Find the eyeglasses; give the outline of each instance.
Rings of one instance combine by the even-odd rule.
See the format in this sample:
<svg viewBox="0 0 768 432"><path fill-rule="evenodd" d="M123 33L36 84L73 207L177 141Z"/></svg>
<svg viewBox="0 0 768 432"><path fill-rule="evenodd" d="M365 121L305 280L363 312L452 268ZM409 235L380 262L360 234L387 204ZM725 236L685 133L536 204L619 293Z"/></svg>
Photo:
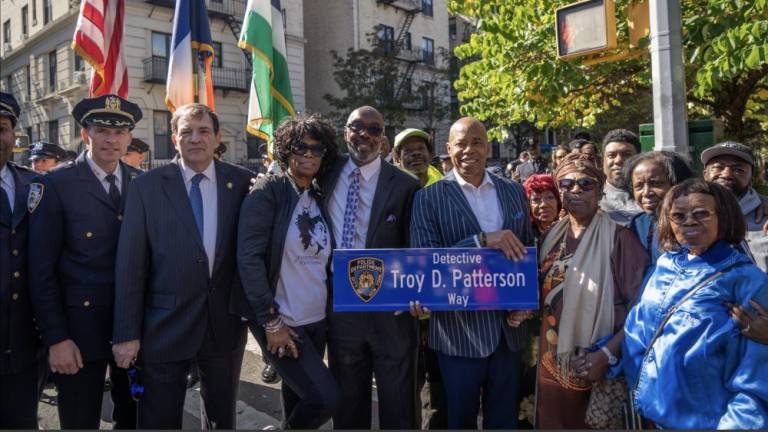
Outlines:
<svg viewBox="0 0 768 432"><path fill-rule="evenodd" d="M141 384L140 369L139 367L134 365L127 369L127 373L129 382L129 389L131 396L134 401L139 401L144 393L144 386Z"/></svg>
<svg viewBox="0 0 768 432"><path fill-rule="evenodd" d="M303 142L299 142L291 145L291 150L294 155L299 156L305 156L309 153L313 156L318 158L323 157L327 150L324 145L309 145Z"/></svg>
<svg viewBox="0 0 768 432"><path fill-rule="evenodd" d="M699 210L695 210L689 213L679 212L674 212L670 213L669 217L672 222L678 225L683 224L687 220L689 215L697 222L702 222L707 220L715 213L708 210L701 209Z"/></svg>
<svg viewBox="0 0 768 432"><path fill-rule="evenodd" d="M369 136L376 137L381 136L383 132L383 128L377 125L371 125L367 126L361 123L352 123L345 126L348 128L348 129L357 134L361 134L365 131Z"/></svg>
<svg viewBox="0 0 768 432"><path fill-rule="evenodd" d="M575 185L579 185L580 189L586 192L593 190L597 185L597 181L591 178L584 177L577 180L571 179L562 179L558 181L559 189L564 190L571 191Z"/></svg>

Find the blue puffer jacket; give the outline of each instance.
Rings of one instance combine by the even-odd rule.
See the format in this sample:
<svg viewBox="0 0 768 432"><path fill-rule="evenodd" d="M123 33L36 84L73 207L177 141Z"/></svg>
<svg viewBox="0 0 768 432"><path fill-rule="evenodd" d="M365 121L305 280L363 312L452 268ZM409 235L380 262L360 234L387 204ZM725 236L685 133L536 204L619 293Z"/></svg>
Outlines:
<svg viewBox="0 0 768 432"><path fill-rule="evenodd" d="M631 311L625 322L625 338L623 348L624 371L631 389L635 386L635 403L641 415L666 428L697 429L763 429L768 427L768 347L743 337L736 324L730 317L725 302L747 305L749 298L768 305L768 276L741 254L722 242L718 242L702 255L689 260L687 250L661 255L638 303ZM667 311L699 283L717 272L722 272L721 276L697 292L674 313L648 355L644 357L646 349Z"/></svg>

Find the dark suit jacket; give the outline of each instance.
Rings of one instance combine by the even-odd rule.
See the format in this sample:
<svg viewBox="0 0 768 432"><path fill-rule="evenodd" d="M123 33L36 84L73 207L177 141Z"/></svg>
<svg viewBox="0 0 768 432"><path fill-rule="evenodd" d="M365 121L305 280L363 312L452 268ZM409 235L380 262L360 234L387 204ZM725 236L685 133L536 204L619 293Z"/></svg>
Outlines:
<svg viewBox="0 0 768 432"><path fill-rule="evenodd" d="M28 224L27 199L30 181L38 175L33 171L9 162L7 166L14 178L15 188L14 209L11 221L0 220L0 375L19 372L24 369L28 368L39 352L40 342L37 329L34 320L27 279L28 273L27 245L28 237Z"/></svg>
<svg viewBox="0 0 768 432"><path fill-rule="evenodd" d="M218 226L213 274L209 275L208 259L196 225L180 168L176 162L150 171L131 184L118 250L114 327L114 342L118 343L137 339L141 340L139 357L147 363L189 360L198 353L209 328L215 339L205 343L218 352L234 350L241 339L243 324L240 317L229 313L228 309L232 288L241 289L236 266L236 232L241 203L248 191L252 175L251 171L220 161L215 161L218 209Z"/></svg>
<svg viewBox="0 0 768 432"><path fill-rule="evenodd" d="M231 309L233 313L262 325L277 317L271 310L278 310L274 298L279 277L287 233L301 193L288 175L270 175L259 178L244 201L241 208L238 232L237 258L242 288L233 290ZM316 182L311 193L320 200L323 196ZM321 212L327 224L328 216L321 207Z"/></svg>
<svg viewBox="0 0 768 432"><path fill-rule="evenodd" d="M67 339L73 339L85 361L111 358L112 319L114 298L115 257L123 210L130 185L141 172L121 162L119 166L122 171L122 201L118 209L114 206L107 193L89 166L83 153L73 163L54 170L36 180L43 185L43 195L37 208L31 213L29 233L30 292L36 317L45 346L50 346Z"/></svg>
<svg viewBox="0 0 768 432"><path fill-rule="evenodd" d="M476 247L474 237L482 231L479 223L456 180L455 173L451 172L440 181L416 193L411 229L411 248L426 248ZM429 343L431 348L448 355L467 357L486 357L494 352L503 333L510 349L517 351L528 338L527 325L514 329L508 326L505 319L505 311L478 311L470 312L458 311L454 312L431 312ZM522 187L517 183L489 174L494 184L503 216L503 229L511 230L526 246L533 246L534 241L527 201Z"/></svg>

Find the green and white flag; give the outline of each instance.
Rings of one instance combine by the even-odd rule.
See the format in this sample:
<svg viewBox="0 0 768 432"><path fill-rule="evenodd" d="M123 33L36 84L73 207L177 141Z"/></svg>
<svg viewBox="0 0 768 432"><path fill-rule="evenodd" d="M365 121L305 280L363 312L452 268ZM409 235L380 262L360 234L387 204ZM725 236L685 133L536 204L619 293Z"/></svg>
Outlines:
<svg viewBox="0 0 768 432"><path fill-rule="evenodd" d="M248 49L252 52L253 67L247 128L248 132L268 141L271 155L273 130L284 118L296 115L293 104L287 60L283 19L279 0L249 0L238 45L241 49Z"/></svg>

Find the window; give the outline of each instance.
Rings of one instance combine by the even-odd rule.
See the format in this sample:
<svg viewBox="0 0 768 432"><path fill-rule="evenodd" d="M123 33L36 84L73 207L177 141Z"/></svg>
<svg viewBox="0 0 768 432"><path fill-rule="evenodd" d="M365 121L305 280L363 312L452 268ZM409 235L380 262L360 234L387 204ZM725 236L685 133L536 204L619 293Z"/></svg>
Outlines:
<svg viewBox="0 0 768 432"><path fill-rule="evenodd" d="M247 147L247 159L260 159L262 156L259 151L259 147L266 142L266 141L249 133L246 133L247 137L246 145Z"/></svg>
<svg viewBox="0 0 768 432"><path fill-rule="evenodd" d="M33 25L36 24L37 18L37 1L39 0L31 0L32 8L32 15Z"/></svg>
<svg viewBox="0 0 768 432"><path fill-rule="evenodd" d="M456 17L449 17L449 36L451 39L455 39L457 35L457 24Z"/></svg>
<svg viewBox="0 0 768 432"><path fill-rule="evenodd" d="M12 87L12 75L10 74L5 76L5 92L10 93L14 93Z"/></svg>
<svg viewBox="0 0 768 432"><path fill-rule="evenodd" d="M171 138L171 126L170 128L171 113L167 111L153 111L154 135L154 151L155 159L172 159L175 154L175 150Z"/></svg>
<svg viewBox="0 0 768 432"><path fill-rule="evenodd" d="M423 15L431 17L433 16L433 0L421 0L421 11Z"/></svg>
<svg viewBox="0 0 768 432"><path fill-rule="evenodd" d="M74 52L74 71L85 71L85 62L83 58L78 54Z"/></svg>
<svg viewBox="0 0 768 432"><path fill-rule="evenodd" d="M10 44L11 40L11 23L10 18L3 23L3 42L7 44Z"/></svg>
<svg viewBox="0 0 768 432"><path fill-rule="evenodd" d="M394 28L386 25L380 24L378 28L377 37L379 42L379 46L383 49L386 54L392 51L394 47Z"/></svg>
<svg viewBox="0 0 768 432"><path fill-rule="evenodd" d="M25 68L26 90L27 100L30 100L32 91L31 84L31 69L29 65L26 65Z"/></svg>
<svg viewBox="0 0 768 432"><path fill-rule="evenodd" d="M434 64L434 39L424 37L422 40L422 47L421 45L422 53L422 61L427 64L432 65Z"/></svg>
<svg viewBox="0 0 768 432"><path fill-rule="evenodd" d="M58 131L59 133L59 125L58 120L52 120L48 122L48 141L53 144L58 144L59 142Z"/></svg>
<svg viewBox="0 0 768 432"><path fill-rule="evenodd" d="M24 37L28 36L28 6L24 5L21 10L22 32L22 36Z"/></svg>
<svg viewBox="0 0 768 432"><path fill-rule="evenodd" d="M55 50L49 53L48 59L49 73L49 77L48 84L50 93L56 91L57 79L57 54Z"/></svg>
<svg viewBox="0 0 768 432"><path fill-rule="evenodd" d="M31 126L30 126L26 128L26 134L28 138L28 143L30 143L34 142L33 139L33 135L32 137L33 130Z"/></svg>
<svg viewBox="0 0 768 432"><path fill-rule="evenodd" d="M52 0L43 0L43 24L45 25L49 23L52 19Z"/></svg>
<svg viewBox="0 0 768 432"><path fill-rule="evenodd" d="M219 42L211 42L214 49L214 55L212 65L212 67L216 67L219 68L223 67L223 63L222 44Z"/></svg>
<svg viewBox="0 0 768 432"><path fill-rule="evenodd" d="M170 53L171 35L166 33L152 32L152 56L157 57L168 58Z"/></svg>
<svg viewBox="0 0 768 432"><path fill-rule="evenodd" d="M403 49L410 51L412 50L412 45L411 34L410 32L406 32L404 38L403 45Z"/></svg>

